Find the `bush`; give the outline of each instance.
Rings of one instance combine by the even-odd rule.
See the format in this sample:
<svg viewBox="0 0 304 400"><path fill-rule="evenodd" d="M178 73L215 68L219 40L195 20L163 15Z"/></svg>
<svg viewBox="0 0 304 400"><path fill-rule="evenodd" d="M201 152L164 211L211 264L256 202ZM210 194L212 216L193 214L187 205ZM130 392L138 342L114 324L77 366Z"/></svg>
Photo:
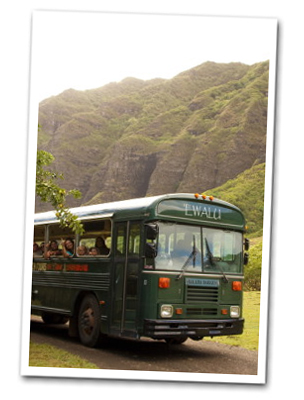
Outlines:
<svg viewBox="0 0 304 400"><path fill-rule="evenodd" d="M262 241L261 241L252 247L249 252L249 262L247 266L245 266L245 278L244 282L245 290L254 291L261 291L261 276L262 254Z"/></svg>

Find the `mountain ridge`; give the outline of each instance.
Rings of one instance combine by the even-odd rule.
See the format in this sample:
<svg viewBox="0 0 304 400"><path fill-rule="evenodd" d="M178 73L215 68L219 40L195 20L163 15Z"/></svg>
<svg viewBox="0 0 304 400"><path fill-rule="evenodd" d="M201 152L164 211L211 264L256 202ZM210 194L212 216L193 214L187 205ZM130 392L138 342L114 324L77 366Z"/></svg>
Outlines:
<svg viewBox="0 0 304 400"><path fill-rule="evenodd" d="M250 66L240 63L220 64L208 62L181 73L171 79L154 79L147 81L129 77L118 83L110 83L100 88L83 91L69 90L40 102L38 148L51 152L55 158L54 168L64 174L63 186L67 189L78 188L84 195L80 201L70 200L68 206L76 206L166 193L204 191L219 187L255 165L265 163L269 64L267 60ZM47 206L36 201L36 211L46 210Z"/></svg>

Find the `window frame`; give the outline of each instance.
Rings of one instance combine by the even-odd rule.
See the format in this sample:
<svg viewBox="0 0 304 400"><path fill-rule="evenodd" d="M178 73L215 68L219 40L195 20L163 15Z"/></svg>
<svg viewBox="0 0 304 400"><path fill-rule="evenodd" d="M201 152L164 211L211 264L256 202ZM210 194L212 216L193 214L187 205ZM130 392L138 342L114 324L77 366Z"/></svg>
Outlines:
<svg viewBox="0 0 304 400"><path fill-rule="evenodd" d="M109 258L112 252L113 226L113 219L108 217L95 218L90 219L88 218L81 220L85 228L89 223L97 223L104 220L104 227L99 231L92 231L91 237L89 235L91 230L85 231L84 235L75 234L71 229L61 227L59 222L44 224L38 224L34 226L33 243L40 242L48 243L53 240L57 241L59 250L61 247L60 243L62 238L65 240L71 238L74 243L74 252L71 258L83 259L84 258L88 259L99 258L97 259L105 258ZM94 255L90 254L80 255L77 252L78 247L81 246L81 242L87 239L96 240L100 236L108 234L105 240L110 242L109 250L107 254L98 254ZM45 257L43 252L40 256L33 254L33 259L39 259L43 258L44 260L63 259L70 258L63 255L53 255L48 258ZM39 240L42 238L41 233L36 236L35 231L39 231L44 229L44 240Z"/></svg>

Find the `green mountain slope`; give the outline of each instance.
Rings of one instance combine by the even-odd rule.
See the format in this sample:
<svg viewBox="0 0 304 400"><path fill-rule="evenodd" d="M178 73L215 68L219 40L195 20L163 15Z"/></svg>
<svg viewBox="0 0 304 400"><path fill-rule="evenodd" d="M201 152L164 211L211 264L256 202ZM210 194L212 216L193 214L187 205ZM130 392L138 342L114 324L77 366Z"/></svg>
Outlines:
<svg viewBox="0 0 304 400"><path fill-rule="evenodd" d="M263 222L264 200L265 168L265 163L255 165L251 168L243 172L234 179L228 181L221 186L206 192L205 193L229 202L239 207L243 212L245 216L248 229L248 234L255 237L262 236Z"/></svg>
<svg viewBox="0 0 304 400"><path fill-rule="evenodd" d="M83 192L81 201L71 200L71 206L172 192L202 192L222 185L253 166L265 162L268 88L268 61L250 66L238 63L222 64L208 62L180 74L170 80L158 79L144 81L133 78L128 78L118 83L111 83L98 89L83 91L69 90L41 102L39 112L39 123L41 127L38 139L38 147L51 152L55 158L55 168L66 176L63 185L66 189L77 188ZM44 210L49 207L36 202L36 210Z"/></svg>

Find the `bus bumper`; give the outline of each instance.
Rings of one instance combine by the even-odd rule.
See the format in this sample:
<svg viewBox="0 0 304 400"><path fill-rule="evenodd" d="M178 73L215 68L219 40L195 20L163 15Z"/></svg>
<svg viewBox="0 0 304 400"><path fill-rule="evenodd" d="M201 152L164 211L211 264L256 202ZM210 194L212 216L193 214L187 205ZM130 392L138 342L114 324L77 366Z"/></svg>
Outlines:
<svg viewBox="0 0 304 400"><path fill-rule="evenodd" d="M156 339L162 339L178 337L189 337L195 339L200 339L206 336L210 337L217 336L243 334L244 319L223 319L213 320L209 319L207 320L145 320L144 325L144 336L150 337Z"/></svg>

